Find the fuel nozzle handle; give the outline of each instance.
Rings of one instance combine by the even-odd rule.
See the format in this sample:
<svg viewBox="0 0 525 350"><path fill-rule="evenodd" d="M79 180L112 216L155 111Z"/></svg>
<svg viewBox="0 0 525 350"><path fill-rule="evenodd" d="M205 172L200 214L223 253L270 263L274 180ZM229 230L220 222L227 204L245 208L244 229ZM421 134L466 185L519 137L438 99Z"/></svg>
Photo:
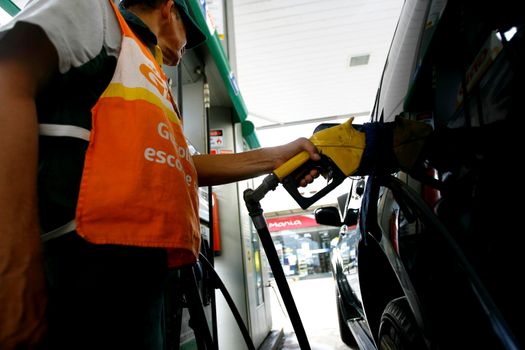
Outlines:
<svg viewBox="0 0 525 350"><path fill-rule="evenodd" d="M314 133L310 140L316 147L322 159L315 161L311 160L307 151L303 151L290 159L272 172L278 180L299 205L302 209L306 209L321 198L330 192L358 169L365 146L365 135L352 127L353 118L350 119L344 123L333 126ZM327 185L321 190L310 197L305 197L301 195L298 189L301 179L313 169L316 168L327 180Z"/></svg>

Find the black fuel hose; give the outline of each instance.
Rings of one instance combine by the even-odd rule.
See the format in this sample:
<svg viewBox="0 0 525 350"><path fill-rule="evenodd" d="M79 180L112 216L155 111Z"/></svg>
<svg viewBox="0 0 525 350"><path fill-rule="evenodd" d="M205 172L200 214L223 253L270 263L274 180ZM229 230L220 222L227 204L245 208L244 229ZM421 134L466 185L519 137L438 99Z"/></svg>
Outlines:
<svg viewBox="0 0 525 350"><path fill-rule="evenodd" d="M250 216L254 224L270 265L273 274L297 338L299 345L302 350L311 350L310 345L303 325L284 273L283 269L270 234L266 221L263 215L263 211L260 205L260 201L267 192L276 188L278 181L274 175L268 175L263 182L256 190L248 189L244 191L244 199Z"/></svg>
<svg viewBox="0 0 525 350"><path fill-rule="evenodd" d="M201 252L199 255L199 259L204 266L210 273L215 287L220 289L226 301L229 306L241 332L247 346L248 350L255 350L255 347L247 329L237 308L231 296L227 290L224 284L215 270L211 264Z"/></svg>

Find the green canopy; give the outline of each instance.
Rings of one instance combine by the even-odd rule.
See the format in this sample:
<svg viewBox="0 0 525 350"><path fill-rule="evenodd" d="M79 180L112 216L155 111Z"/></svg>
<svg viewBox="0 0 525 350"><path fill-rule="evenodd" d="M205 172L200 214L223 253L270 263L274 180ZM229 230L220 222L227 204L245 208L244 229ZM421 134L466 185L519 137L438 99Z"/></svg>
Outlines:
<svg viewBox="0 0 525 350"><path fill-rule="evenodd" d="M21 10L10 0L0 0L0 7L4 9L9 15L14 16Z"/></svg>
<svg viewBox="0 0 525 350"><path fill-rule="evenodd" d="M227 56L225 53L219 37L216 31L211 33L207 24L205 15L199 0L188 0L190 7L195 19L207 36L206 44L218 69L230 97L236 113L236 121L241 123L242 129L242 134L244 139L250 148L259 148L260 144L255 132L254 126L252 122L247 120L248 111L245 104L237 84L235 76L231 69Z"/></svg>

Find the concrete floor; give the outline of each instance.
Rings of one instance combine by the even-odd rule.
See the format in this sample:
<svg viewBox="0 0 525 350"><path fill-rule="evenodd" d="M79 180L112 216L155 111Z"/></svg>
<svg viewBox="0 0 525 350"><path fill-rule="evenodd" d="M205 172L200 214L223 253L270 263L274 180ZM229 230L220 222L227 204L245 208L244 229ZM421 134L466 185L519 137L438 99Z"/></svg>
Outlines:
<svg viewBox="0 0 525 350"><path fill-rule="evenodd" d="M288 280L289 285L305 329L312 350L346 350L351 349L342 342L339 335L336 304L335 301L335 283L331 275L325 277L303 280ZM271 297L273 329L277 331L282 329L284 333L284 338L274 349L285 350L300 349L294 332L279 294L277 287L273 281L272 286Z"/></svg>

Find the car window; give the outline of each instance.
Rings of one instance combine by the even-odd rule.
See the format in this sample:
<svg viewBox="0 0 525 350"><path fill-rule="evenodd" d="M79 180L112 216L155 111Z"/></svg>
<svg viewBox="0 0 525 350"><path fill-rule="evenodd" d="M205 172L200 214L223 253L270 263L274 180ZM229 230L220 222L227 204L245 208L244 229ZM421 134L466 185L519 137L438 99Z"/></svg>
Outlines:
<svg viewBox="0 0 525 350"><path fill-rule="evenodd" d="M390 121L403 109L403 102L415 64L415 60L417 56L417 52L420 42L420 34L424 28L429 0L408 0L405 1L387 59L380 86L379 95L379 100L374 109L375 114L371 119L378 122L384 113L383 121Z"/></svg>

